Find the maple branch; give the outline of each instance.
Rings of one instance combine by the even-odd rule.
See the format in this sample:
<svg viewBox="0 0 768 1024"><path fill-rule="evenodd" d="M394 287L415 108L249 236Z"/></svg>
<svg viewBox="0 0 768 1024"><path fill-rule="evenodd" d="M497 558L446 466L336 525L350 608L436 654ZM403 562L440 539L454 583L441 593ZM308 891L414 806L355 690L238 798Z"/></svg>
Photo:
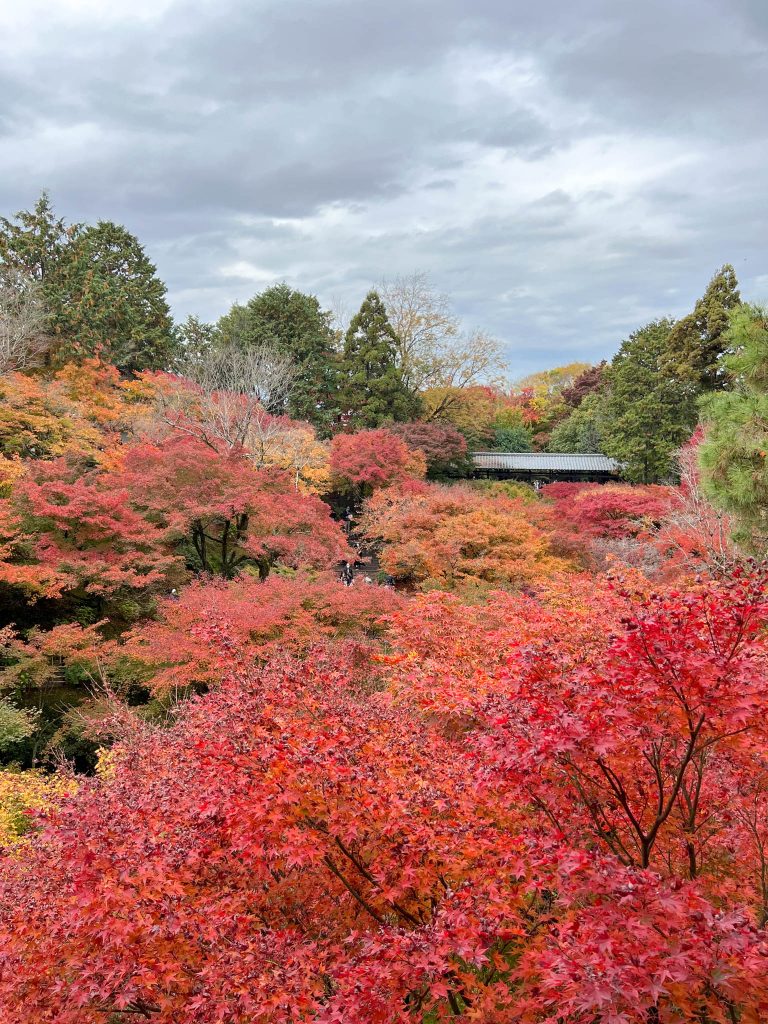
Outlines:
<svg viewBox="0 0 768 1024"><path fill-rule="evenodd" d="M356 900L378 924L383 925L386 923L384 919L355 888L346 878L336 865L330 855L326 854L322 860Z"/></svg>
<svg viewBox="0 0 768 1024"><path fill-rule="evenodd" d="M360 872L375 888L380 889L380 885L356 855L344 845L338 837L334 836L334 841L337 846ZM390 906L394 909L406 920L415 927L419 927L423 923L396 901L387 900Z"/></svg>
<svg viewBox="0 0 768 1024"><path fill-rule="evenodd" d="M100 1013L119 1014L133 1014L142 1016L146 1018L150 1018L152 1014L161 1012L161 1008L155 1004L146 1004L141 1001L139 1001L122 1008L111 1006L99 1006L95 1007L96 1012Z"/></svg>

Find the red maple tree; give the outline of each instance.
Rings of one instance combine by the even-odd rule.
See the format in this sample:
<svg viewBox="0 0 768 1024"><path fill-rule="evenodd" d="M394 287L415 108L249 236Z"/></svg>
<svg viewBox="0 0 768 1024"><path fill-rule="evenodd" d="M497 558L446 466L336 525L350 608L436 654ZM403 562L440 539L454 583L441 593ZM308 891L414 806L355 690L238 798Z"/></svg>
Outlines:
<svg viewBox="0 0 768 1024"><path fill-rule="evenodd" d="M463 1019L499 1022L584 1022L760 1021L768 1011L764 893L757 885L765 836L763 779L767 603L762 579L737 576L727 583L652 596L610 593L591 614L606 612L604 632L581 650L552 634L557 590L540 605L543 619L486 668L475 654L458 730L424 706L430 687L435 708L462 659L454 650L441 672L437 640L427 663L404 635L391 666L394 686L363 691L340 660L319 648L301 665L285 661L254 675L227 631L211 621L206 638L220 660L221 686L185 707L170 730L135 726L112 752L108 771L48 814L46 827L19 859L0 862L0 1013L15 1021L89 1024L110 1015L184 1024L309 1021L396 1024ZM430 596L413 610L426 624L442 614ZM535 621L538 598L519 596L528 606L527 621ZM588 637L588 608L579 629ZM504 622L501 604L492 628Z"/></svg>
<svg viewBox="0 0 768 1024"><path fill-rule="evenodd" d="M332 477L340 489L350 491L359 496L369 494L375 490L411 479L423 477L426 471L426 462L422 452L411 450L405 442L386 429L376 429L347 434L336 434L331 445L330 466Z"/></svg>

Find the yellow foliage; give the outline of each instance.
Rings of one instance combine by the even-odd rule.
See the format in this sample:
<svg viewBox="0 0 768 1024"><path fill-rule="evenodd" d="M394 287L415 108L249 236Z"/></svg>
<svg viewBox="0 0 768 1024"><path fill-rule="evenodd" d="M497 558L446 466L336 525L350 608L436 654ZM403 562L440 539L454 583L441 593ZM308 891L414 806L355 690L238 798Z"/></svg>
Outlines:
<svg viewBox="0 0 768 1024"><path fill-rule="evenodd" d="M0 771L0 848L18 848L24 845L31 825L30 811L46 811L77 788L76 782L71 778L59 775L46 776L36 771L17 771L6 769Z"/></svg>
<svg viewBox="0 0 768 1024"><path fill-rule="evenodd" d="M263 453L263 464L277 466L291 473L296 489L302 493L311 493L318 494L327 493L331 487L328 446L318 440L310 428L290 427L274 433Z"/></svg>
<svg viewBox="0 0 768 1024"><path fill-rule="evenodd" d="M114 778L116 773L117 758L114 752L107 748L102 748L98 753L98 758L95 770L98 777L105 781Z"/></svg>
<svg viewBox="0 0 768 1024"><path fill-rule="evenodd" d="M17 458L9 459L0 454L0 498L9 496L13 488L15 481L22 477L25 471L22 462Z"/></svg>

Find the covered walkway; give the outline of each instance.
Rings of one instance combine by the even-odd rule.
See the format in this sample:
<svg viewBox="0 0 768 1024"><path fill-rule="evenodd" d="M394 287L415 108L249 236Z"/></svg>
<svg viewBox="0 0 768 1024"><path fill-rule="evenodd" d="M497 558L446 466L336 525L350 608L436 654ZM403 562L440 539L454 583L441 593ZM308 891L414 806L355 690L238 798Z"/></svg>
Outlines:
<svg viewBox="0 0 768 1024"><path fill-rule="evenodd" d="M602 483L620 479L620 465L617 461L599 453L587 454L532 453L472 452L472 460L474 468L473 477L480 478L517 480L539 485L556 481L567 482L595 482Z"/></svg>

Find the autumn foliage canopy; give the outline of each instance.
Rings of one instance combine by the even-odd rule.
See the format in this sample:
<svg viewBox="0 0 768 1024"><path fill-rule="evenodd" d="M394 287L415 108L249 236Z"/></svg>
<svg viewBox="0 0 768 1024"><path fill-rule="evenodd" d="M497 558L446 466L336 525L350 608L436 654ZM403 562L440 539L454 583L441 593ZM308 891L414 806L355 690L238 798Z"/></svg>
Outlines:
<svg viewBox="0 0 768 1024"><path fill-rule="evenodd" d="M682 453L680 486L553 484L538 493L523 485L425 482L424 475L455 472L467 442L439 418L450 406L434 392L433 421L349 432L341 421L331 441L250 396L153 370L126 377L95 359L46 373L3 375L0 414L0 747L26 766L0 770L0 1020L27 1024L441 1024L762 1024L768 1016L768 602L764 569L738 556L725 521L700 492L693 444ZM563 381L541 378L504 400L508 422L544 431L569 397ZM338 565L358 558L366 570L342 586ZM464 412L491 401L494 389L478 386ZM56 705L74 690L76 702L63 718ZM354 505L351 535L337 520Z"/></svg>
<svg viewBox="0 0 768 1024"><path fill-rule="evenodd" d="M331 472L341 488L359 494L369 494L375 490L412 479L424 477L426 470L425 455L419 449L412 449L399 437L385 429L359 431L353 434L340 433L335 436L332 443L330 464Z"/></svg>
<svg viewBox="0 0 768 1024"><path fill-rule="evenodd" d="M32 849L2 867L0 1006L9 1020L85 1022L131 1013L162 1021L440 1021L455 1017L502 1022L583 1019L757 1021L768 1011L765 870L765 827L766 604L762 578L737 577L720 586L656 596L608 593L580 628L588 631L598 609L605 629L577 651L552 634L552 612L565 598L556 588L540 601L521 595L498 608L483 639L514 628L510 613L527 611L525 633L485 666L463 668L468 685L452 686L453 662L438 675L444 645L433 597L416 599L406 633L394 621L391 653L377 657L391 679L379 693L359 689L343 657L322 648L302 663L278 659L258 674L242 663L243 645L215 621L206 636L219 661L221 683L212 693L188 704L170 730L130 730L112 751L108 771L59 803ZM453 616L451 643L474 642L480 622Z"/></svg>

